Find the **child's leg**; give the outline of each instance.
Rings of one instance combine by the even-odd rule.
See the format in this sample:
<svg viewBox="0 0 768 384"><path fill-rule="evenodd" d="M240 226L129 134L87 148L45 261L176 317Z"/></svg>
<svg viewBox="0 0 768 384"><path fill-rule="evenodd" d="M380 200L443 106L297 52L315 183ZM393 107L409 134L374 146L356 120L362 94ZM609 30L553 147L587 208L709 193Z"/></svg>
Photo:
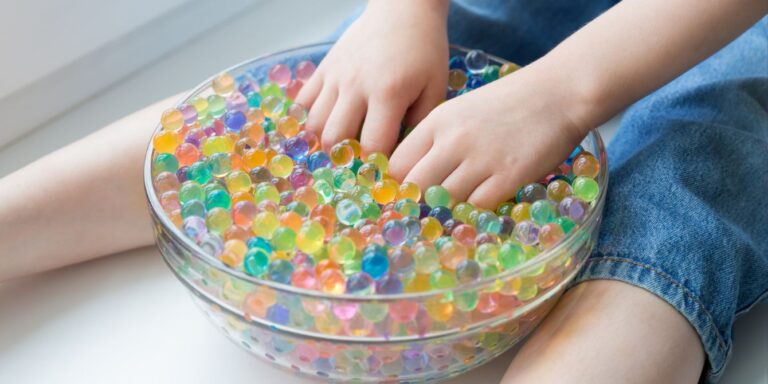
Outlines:
<svg viewBox="0 0 768 384"><path fill-rule="evenodd" d="M163 110L178 99L178 95L149 106L114 123L95 133L46 156L0 180L0 195L3 199L0 209L0 243L3 247L0 253L0 281L78 262L104 255L151 244L152 236L143 184L144 157L151 134Z"/></svg>
<svg viewBox="0 0 768 384"><path fill-rule="evenodd" d="M704 379L714 381L722 374L732 348L731 331L736 316L767 296L768 282L768 156L768 18L764 19L726 48L629 109L609 150L610 184L598 248L576 280L581 283L569 292L526 344L510 368L505 382L551 381L560 382L692 382L701 374L703 350L706 354Z"/></svg>

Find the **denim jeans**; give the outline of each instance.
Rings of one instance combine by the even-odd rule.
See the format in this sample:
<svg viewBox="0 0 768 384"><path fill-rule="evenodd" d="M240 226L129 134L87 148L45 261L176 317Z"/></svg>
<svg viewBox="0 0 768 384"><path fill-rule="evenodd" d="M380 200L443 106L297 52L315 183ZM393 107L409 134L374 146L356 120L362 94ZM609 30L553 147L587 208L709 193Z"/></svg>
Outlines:
<svg viewBox="0 0 768 384"><path fill-rule="evenodd" d="M721 375L732 351L732 329L735 318L768 295L768 20L767 16L723 49L658 90L636 103L624 113L617 135L608 147L610 178L602 228L596 249L573 284L596 279L619 280L647 290L669 303L687 319L699 335L708 359L702 380L715 383ZM451 43L485 51L523 65L536 60L578 29L617 2L604 0L454 0L448 18L448 35ZM564 69L579 63L564 63Z"/></svg>

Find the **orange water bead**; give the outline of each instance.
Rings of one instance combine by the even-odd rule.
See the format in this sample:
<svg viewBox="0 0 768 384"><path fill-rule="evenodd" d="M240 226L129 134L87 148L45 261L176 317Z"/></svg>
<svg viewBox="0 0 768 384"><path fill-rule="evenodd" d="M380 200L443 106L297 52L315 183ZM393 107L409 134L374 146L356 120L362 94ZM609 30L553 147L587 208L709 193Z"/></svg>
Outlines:
<svg viewBox="0 0 768 384"><path fill-rule="evenodd" d="M253 203L255 203L253 194L249 192L236 192L231 195L231 205L233 206L237 204L238 202L247 201Z"/></svg>
<svg viewBox="0 0 768 384"><path fill-rule="evenodd" d="M360 143L357 139L348 138L343 140L342 139L341 143L349 145L352 149L355 157L360 158L362 157L362 148Z"/></svg>
<svg viewBox="0 0 768 384"><path fill-rule="evenodd" d="M374 224L367 224L363 226L362 226L359 231L361 235L369 241L370 241L371 237L380 233L380 227Z"/></svg>
<svg viewBox="0 0 768 384"><path fill-rule="evenodd" d="M263 129L260 125L265 121L265 117L262 110L257 108L258 109L252 109L247 112L246 115L247 122L261 128L263 137Z"/></svg>
<svg viewBox="0 0 768 384"><path fill-rule="evenodd" d="M573 173L577 176L582 176L586 177L595 178L598 174L600 169L600 165L598 160L591 154L586 152L580 154L573 162L572 169Z"/></svg>
<svg viewBox="0 0 768 384"><path fill-rule="evenodd" d="M430 274L416 274L414 278L409 281L404 287L404 292L409 293L418 292L422 292L427 291L431 289L430 280Z"/></svg>
<svg viewBox="0 0 768 384"><path fill-rule="evenodd" d="M163 129L168 130L174 131L182 127L184 123L183 115L182 112L175 108L173 108L164 111L161 116L160 122Z"/></svg>
<svg viewBox="0 0 768 384"><path fill-rule="evenodd" d="M219 95L225 96L233 92L235 85L235 81L233 77L227 73L222 73L214 78L211 83L211 86L215 93Z"/></svg>
<svg viewBox="0 0 768 384"><path fill-rule="evenodd" d="M295 201L304 203L308 208L312 209L316 207L318 203L318 196L316 191L311 187L306 186L302 186L295 190L293 200Z"/></svg>
<svg viewBox="0 0 768 384"><path fill-rule="evenodd" d="M265 135L264 130L260 123L247 123L240 129L240 138L246 138L254 141L254 143L258 143L262 141Z"/></svg>
<svg viewBox="0 0 768 384"><path fill-rule="evenodd" d="M224 244L224 249L219 257L222 262L231 267L239 267L242 263L244 256L247 251L247 246L245 242L239 239L232 238L234 239L227 240Z"/></svg>
<svg viewBox="0 0 768 384"><path fill-rule="evenodd" d="M181 214L181 210L179 208L168 213L169 217L169 218L172 222L177 228L181 228L183 225L183 218Z"/></svg>
<svg viewBox="0 0 768 384"><path fill-rule="evenodd" d="M287 138L292 137L298 134L300 130L300 125L297 119L292 116L282 116L277 122L277 131L285 137Z"/></svg>
<svg viewBox="0 0 768 384"><path fill-rule="evenodd" d="M178 161L180 166L188 166L192 164L198 160L200 156L199 150L193 145L189 143L182 143L176 148L175 152L175 156Z"/></svg>
<svg viewBox="0 0 768 384"><path fill-rule="evenodd" d="M303 221L301 216L295 212L289 211L280 215L279 219L281 226L290 228L297 232L299 231L302 225Z"/></svg>
<svg viewBox="0 0 768 384"><path fill-rule="evenodd" d="M253 202L247 200L243 201L233 202L232 208L233 222L238 225L248 228L252 225L252 222L257 213L257 209ZM249 194L246 191L245 194Z"/></svg>
<svg viewBox="0 0 768 384"><path fill-rule="evenodd" d="M316 222L322 226L325 232L325 239L331 238L330 237L333 232L334 228L334 224L328 219L324 217L321 216L310 219L315 222Z"/></svg>
<svg viewBox="0 0 768 384"><path fill-rule="evenodd" d="M357 249L360 250L364 248L367 244L365 237L355 228L346 228L341 231L340 235L348 237L353 240L355 244Z"/></svg>
<svg viewBox="0 0 768 384"><path fill-rule="evenodd" d="M232 170L243 170L244 168L244 162L242 158L243 157L236 153L229 153L229 156Z"/></svg>
<svg viewBox="0 0 768 384"><path fill-rule="evenodd" d="M272 159L274 157L279 154L272 148L268 148L265 150L266 158L266 163L269 163Z"/></svg>
<svg viewBox="0 0 768 384"><path fill-rule="evenodd" d="M315 270L317 276L319 276L325 271L329 269L333 269L337 270L341 269L337 263L330 259L323 259L316 263Z"/></svg>
<svg viewBox="0 0 768 384"><path fill-rule="evenodd" d="M249 170L260 166L264 166L267 161L267 154L264 150L257 148L253 148L246 151L242 158L243 158L243 164L245 169Z"/></svg>
<svg viewBox="0 0 768 384"><path fill-rule="evenodd" d="M339 294L344 293L345 289L345 278L343 273L338 269L334 269L328 268L319 275L318 284L319 289L324 292L334 294Z"/></svg>
<svg viewBox="0 0 768 384"><path fill-rule="evenodd" d="M233 225L224 232L223 237L224 241L233 240L239 240L243 242L247 242L252 235L251 231L244 228L238 225Z"/></svg>
<svg viewBox="0 0 768 384"><path fill-rule="evenodd" d="M421 190L417 184L410 182L403 182L399 187L398 192L397 199L405 199L405 198L413 200L414 202L418 202L421 198Z"/></svg>
<svg viewBox="0 0 768 384"><path fill-rule="evenodd" d="M392 202L395 198L398 192L399 186L396 181L389 179L384 179L375 183L371 191L371 195L376 202L383 205Z"/></svg>
<svg viewBox="0 0 768 384"><path fill-rule="evenodd" d="M328 220L333 224L335 223L336 219L335 210L332 206L324 204L319 204L312 209L310 213L310 218L315 218L322 217Z"/></svg>
<svg viewBox="0 0 768 384"><path fill-rule="evenodd" d="M235 144L234 148L234 152L242 156L252 149L257 147L259 145L255 141L251 139L246 137L247 138L240 138Z"/></svg>

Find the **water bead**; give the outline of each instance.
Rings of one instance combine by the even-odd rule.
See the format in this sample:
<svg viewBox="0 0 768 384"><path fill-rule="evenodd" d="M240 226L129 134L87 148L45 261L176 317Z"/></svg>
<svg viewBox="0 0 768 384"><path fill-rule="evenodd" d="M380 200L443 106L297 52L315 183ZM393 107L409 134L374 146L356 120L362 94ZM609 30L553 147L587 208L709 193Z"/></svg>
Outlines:
<svg viewBox="0 0 768 384"><path fill-rule="evenodd" d="M560 179L555 179L550 182L547 186L547 197L551 200L558 202L568 196L572 194L572 189L570 185L567 181Z"/></svg>
<svg viewBox="0 0 768 384"><path fill-rule="evenodd" d="M338 189L344 191L351 191L356 184L356 177L353 171L348 168L341 167L335 169L332 171L333 179L333 186Z"/></svg>
<svg viewBox="0 0 768 384"><path fill-rule="evenodd" d="M293 250L296 246L296 240L297 236L295 231L289 227L279 227L275 229L272 235L271 243L273 247L276 251L288 251Z"/></svg>
<svg viewBox="0 0 768 384"><path fill-rule="evenodd" d="M291 78L291 71L289 67L283 64L277 64L270 68L267 75L270 82L272 82L280 86L286 86L290 82Z"/></svg>
<svg viewBox="0 0 768 384"><path fill-rule="evenodd" d="M466 71L467 69L465 61L465 58L461 56L454 56L449 59L449 69L458 69Z"/></svg>
<svg viewBox="0 0 768 384"><path fill-rule="evenodd" d="M587 152L581 152L573 161L572 169L573 173L577 176L581 176L595 179L599 173L600 167L599 161L591 154Z"/></svg>
<svg viewBox="0 0 768 384"><path fill-rule="evenodd" d="M204 200L204 193L202 187L196 182L189 180L181 184L178 193L178 197L181 203L184 203L191 200Z"/></svg>
<svg viewBox="0 0 768 384"><path fill-rule="evenodd" d="M400 214L405 217L409 217L418 218L420 211L419 204L412 200L407 198L396 201L394 208Z"/></svg>
<svg viewBox="0 0 768 384"><path fill-rule="evenodd" d="M483 212L478 215L476 223L476 227L479 232L495 233L496 234L500 233L501 227L501 222L495 214L491 212Z"/></svg>
<svg viewBox="0 0 768 384"><path fill-rule="evenodd" d="M218 95L211 95L207 97L208 109L208 114L213 118L219 118L225 113L226 109L226 100L222 97Z"/></svg>
<svg viewBox="0 0 768 384"><path fill-rule="evenodd" d="M451 90L458 90L463 89L466 85L468 79L467 75L463 70L459 69L451 69L448 73L448 88Z"/></svg>
<svg viewBox="0 0 768 384"><path fill-rule="evenodd" d="M555 203L549 200L538 200L531 205L529 213L532 221L538 225L543 225L551 222L555 220L558 214L558 209Z"/></svg>
<svg viewBox="0 0 768 384"><path fill-rule="evenodd" d="M226 73L222 73L214 78L211 83L211 86L214 92L218 95L225 96L233 92L235 86L235 82L232 76Z"/></svg>
<svg viewBox="0 0 768 384"><path fill-rule="evenodd" d="M437 219L440 223L444 225L447 221L452 219L452 213L450 209L444 206L436 206L429 212L429 216Z"/></svg>
<svg viewBox="0 0 768 384"><path fill-rule="evenodd" d="M316 65L313 62L306 60L298 62L294 68L295 78L304 82L308 81L316 69Z"/></svg>
<svg viewBox="0 0 768 384"><path fill-rule="evenodd" d="M362 186L370 188L380 179L380 173L377 166L371 163L366 163L359 168L357 172L357 183Z"/></svg>
<svg viewBox="0 0 768 384"><path fill-rule="evenodd" d="M317 278L313 269L305 267L296 268L291 276L291 285L301 288L306 289L315 289L317 286Z"/></svg>
<svg viewBox="0 0 768 384"><path fill-rule="evenodd" d="M175 108L166 110L162 113L160 121L161 126L164 130L173 131L177 130L184 125L184 117L181 111Z"/></svg>
<svg viewBox="0 0 768 384"><path fill-rule="evenodd" d="M274 213L267 211L262 211L255 216L252 222L252 230L255 235L268 239L270 239L275 231L279 225L279 221L277 217Z"/></svg>
<svg viewBox="0 0 768 384"><path fill-rule="evenodd" d="M566 235L570 233L576 226L577 225L573 220L568 217L558 217L555 221L562 229Z"/></svg>
<svg viewBox="0 0 768 384"><path fill-rule="evenodd" d="M234 151L234 141L230 137L226 136L212 136L214 137L209 137L203 140L201 144L201 151L204 156L211 156L219 153L224 154Z"/></svg>
<svg viewBox="0 0 768 384"><path fill-rule="evenodd" d="M518 203L532 203L538 200L547 199L547 192L546 188L542 185L538 183L532 183L524 186L520 189L517 193L516 199Z"/></svg>
<svg viewBox="0 0 768 384"><path fill-rule="evenodd" d="M238 239L233 239L225 242L223 251L219 257L224 263L231 267L238 267L242 264L244 256L248 249L245 243Z"/></svg>
<svg viewBox="0 0 768 384"><path fill-rule="evenodd" d="M514 206L510 215L510 216L515 222L519 222L527 220L530 220L530 210L531 204L526 202L522 203L519 203Z"/></svg>
<svg viewBox="0 0 768 384"><path fill-rule="evenodd" d="M433 208L441 206L444 207L449 207L451 202L451 197L447 190L443 186L435 185L430 187L425 191L424 196L425 201L429 206Z"/></svg>
<svg viewBox="0 0 768 384"><path fill-rule="evenodd" d="M275 155L269 162L268 168L272 175L283 178L291 174L294 165L294 161L289 157L285 155Z"/></svg>
<svg viewBox="0 0 768 384"><path fill-rule="evenodd" d="M464 59L466 66L468 71L472 73L481 73L486 66L488 65L489 61L488 56L481 50L470 50L466 55Z"/></svg>
<svg viewBox="0 0 768 384"><path fill-rule="evenodd" d="M561 241L565 236L564 230L556 223L549 223L542 226L539 232L539 242L544 249L548 249L551 248Z"/></svg>
<svg viewBox="0 0 768 384"><path fill-rule="evenodd" d="M292 264L289 261L281 259L273 259L269 264L267 270L267 276L270 280L281 283L285 284L289 284L294 268Z"/></svg>
<svg viewBox="0 0 768 384"><path fill-rule="evenodd" d="M401 279L396 275L390 273L379 278L376 282L376 293L383 294L398 294L402 293L404 287ZM383 313L386 314L386 312Z"/></svg>
<svg viewBox="0 0 768 384"><path fill-rule="evenodd" d="M153 144L153 148L159 153L174 153L180 142L177 131L167 130L159 132L154 136L152 140Z"/></svg>
<svg viewBox="0 0 768 384"><path fill-rule="evenodd" d="M215 207L207 211L206 216L206 224L210 232L217 234L222 234L232 225L232 221L231 216L229 211L223 208Z"/></svg>
<svg viewBox="0 0 768 384"><path fill-rule="evenodd" d="M291 116L283 116L278 119L276 129L280 134L287 138L290 138L297 135L300 130L300 125L297 119Z"/></svg>
<svg viewBox="0 0 768 384"><path fill-rule="evenodd" d="M349 225L354 225L361 219L362 215L362 211L359 205L353 201L349 199L343 199L337 203L336 208L336 216L339 221L344 224Z"/></svg>
<svg viewBox="0 0 768 384"><path fill-rule="evenodd" d="M511 269L521 264L526 260L525 255L523 248L519 245L515 243L511 242L506 242L499 248L498 260L500 265L506 270Z"/></svg>
<svg viewBox="0 0 768 384"><path fill-rule="evenodd" d="M599 191L599 187L597 183L594 179L587 177L579 176L574 179L572 187L574 195L587 202L593 201L597 198Z"/></svg>
<svg viewBox="0 0 768 384"><path fill-rule="evenodd" d="M234 131L239 132L240 130L245 124L247 122L246 117L242 112L238 111L232 111L230 112L226 112L223 118L224 122L228 129Z"/></svg>
<svg viewBox="0 0 768 384"><path fill-rule="evenodd" d="M461 91L465 91L468 89L476 89L486 84L485 82L480 75L474 75L469 78L466 87L467 88Z"/></svg>
<svg viewBox="0 0 768 384"><path fill-rule="evenodd" d="M271 96L267 96L262 99L261 104L261 109L265 116L273 120L278 119L283 111L284 107L283 99L280 97Z"/></svg>
<svg viewBox="0 0 768 384"><path fill-rule="evenodd" d="M416 249L413 254L414 266L415 271L422 274L429 274L440 268L440 260L436 249L430 245L424 245Z"/></svg>
<svg viewBox="0 0 768 384"><path fill-rule="evenodd" d="M190 200L183 203L181 209L181 214L182 218L186 218L194 216L202 217L201 218L206 216L206 210L205 206L203 202L199 200Z"/></svg>
<svg viewBox="0 0 768 384"><path fill-rule="evenodd" d="M196 146L186 142L180 144L175 151L175 156L179 164L183 166L188 166L192 164L198 160L200 156L200 153Z"/></svg>
<svg viewBox="0 0 768 384"><path fill-rule="evenodd" d="M220 190L215 190L206 195L205 203L206 205L206 209L210 210L214 208L218 208L229 209L231 205L230 195L226 191Z"/></svg>
<svg viewBox="0 0 768 384"><path fill-rule="evenodd" d="M306 162L308 169L313 172L319 169L323 168L327 168L331 165L329 156L323 152L317 151L319 152L314 152L310 154ZM313 176L316 178L318 176Z"/></svg>
<svg viewBox="0 0 768 384"><path fill-rule="evenodd" d="M500 67L497 65L489 65L484 68L481 74L484 83L488 83L492 82L496 80L500 77Z"/></svg>
<svg viewBox="0 0 768 384"><path fill-rule="evenodd" d="M534 222L526 220L521 222L517 223L514 229L514 235L517 240L521 243L525 245L535 245L538 241L539 228Z"/></svg>
<svg viewBox="0 0 768 384"><path fill-rule="evenodd" d="M389 158L388 160L387 156L379 152L375 152L368 155L365 160L366 163L372 163L376 165L382 174L387 174L388 172Z"/></svg>
<svg viewBox="0 0 768 384"><path fill-rule="evenodd" d="M331 294L339 294L344 293L345 289L345 283L346 279L342 272L338 269L334 268L329 268L320 273L318 280L318 285L321 291Z"/></svg>
<svg viewBox="0 0 768 384"><path fill-rule="evenodd" d="M439 254L439 259L442 266L447 269L454 270L459 263L468 258L468 252L466 247L458 241L448 240L440 247Z"/></svg>
<svg viewBox="0 0 768 384"><path fill-rule="evenodd" d="M398 220L392 220L385 223L382 230L382 235L387 243L395 246L402 245L405 241L407 237L407 229L402 221Z"/></svg>
<svg viewBox="0 0 768 384"><path fill-rule="evenodd" d="M421 234L424 238L428 240L433 241L440 237L443 233L443 229L442 225L436 218L432 217L426 217L421 220Z"/></svg>
<svg viewBox="0 0 768 384"><path fill-rule="evenodd" d="M346 293L356 295L365 295L372 294L375 290L375 281L368 273L364 272L358 272L352 274L347 278L346 285Z"/></svg>
<svg viewBox="0 0 768 384"><path fill-rule="evenodd" d="M332 163L336 166L341 167L345 167L351 165L354 158L354 149L349 144L345 143L337 143L332 146L330 150L329 156Z"/></svg>
<svg viewBox="0 0 768 384"><path fill-rule="evenodd" d="M585 218L589 208L589 205L585 202L577 197L566 197L560 202L559 207L559 211L562 216L568 217L578 224L581 224Z"/></svg>
<svg viewBox="0 0 768 384"><path fill-rule="evenodd" d="M362 266L361 264L362 271L366 273L375 280L379 279L387 273L389 269L389 260L386 254L386 250L382 253L377 252L365 253L362 259Z"/></svg>
<svg viewBox="0 0 768 384"><path fill-rule="evenodd" d="M393 201L397 195L398 189L399 187L395 181L391 180L382 180L377 182L376 182L371 191L372 196L375 201L380 204L387 204Z"/></svg>
<svg viewBox="0 0 768 384"><path fill-rule="evenodd" d="M282 145L286 155L290 157L295 161L300 161L304 159L307 155L309 151L309 147L308 143L304 140L298 137L290 137L283 142Z"/></svg>
<svg viewBox="0 0 768 384"><path fill-rule="evenodd" d="M499 77L503 77L508 75L514 72L520 68L518 65L511 63L505 63L500 66L499 71Z"/></svg>

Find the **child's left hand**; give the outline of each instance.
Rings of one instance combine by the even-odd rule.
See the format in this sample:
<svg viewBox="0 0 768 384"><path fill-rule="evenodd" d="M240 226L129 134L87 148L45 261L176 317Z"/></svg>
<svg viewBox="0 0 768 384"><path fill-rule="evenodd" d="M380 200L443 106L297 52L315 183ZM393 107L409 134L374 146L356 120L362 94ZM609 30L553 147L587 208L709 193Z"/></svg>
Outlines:
<svg viewBox="0 0 768 384"><path fill-rule="evenodd" d="M398 147L392 156L389 170L394 178L414 182L423 188L441 183L457 201L468 201L478 206L493 209L499 203L511 198L523 183L535 181L557 167L581 141L587 131L577 125L568 113L577 95L564 95L560 87L545 86L525 69L444 103L433 110Z"/></svg>

